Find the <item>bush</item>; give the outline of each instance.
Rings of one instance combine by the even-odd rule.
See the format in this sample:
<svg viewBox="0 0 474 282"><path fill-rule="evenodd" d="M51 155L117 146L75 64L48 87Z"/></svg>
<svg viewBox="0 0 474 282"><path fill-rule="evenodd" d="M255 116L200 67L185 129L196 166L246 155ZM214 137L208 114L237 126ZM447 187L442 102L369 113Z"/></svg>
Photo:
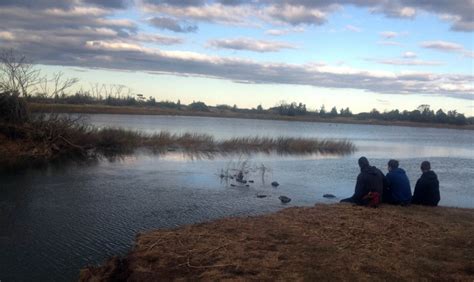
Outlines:
<svg viewBox="0 0 474 282"><path fill-rule="evenodd" d="M5 122L14 123L22 123L28 121L29 115L27 104L24 99L19 97L17 93L9 91L0 93L0 120Z"/></svg>
<svg viewBox="0 0 474 282"><path fill-rule="evenodd" d="M205 103L201 102L193 102L188 106L190 110L195 111L203 111L207 112L210 111L208 106Z"/></svg>

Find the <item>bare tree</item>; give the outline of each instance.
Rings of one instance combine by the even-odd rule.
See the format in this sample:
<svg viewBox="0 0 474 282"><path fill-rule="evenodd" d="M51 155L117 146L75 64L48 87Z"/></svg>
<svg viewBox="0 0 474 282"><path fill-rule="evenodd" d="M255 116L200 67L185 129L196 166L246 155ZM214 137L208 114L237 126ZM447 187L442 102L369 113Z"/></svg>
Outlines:
<svg viewBox="0 0 474 282"><path fill-rule="evenodd" d="M23 55L19 55L13 50L0 50L0 91L4 92L8 91L13 93L15 95L26 97L36 91L40 91L41 95L53 97L64 93L70 88L78 82L78 78L65 78L63 72L58 72L53 74L52 78L48 78L47 76L41 76L40 70Z"/></svg>
<svg viewBox="0 0 474 282"><path fill-rule="evenodd" d="M56 72L58 73L54 73L51 79L48 79L46 76L44 79L46 86L47 86L44 92L46 94L51 97L55 97L61 95L66 94L66 91L74 85L79 81L77 78L65 78L63 72ZM51 84L51 88L47 87Z"/></svg>
<svg viewBox="0 0 474 282"><path fill-rule="evenodd" d="M103 87L98 83L90 83L90 93L98 100L102 100L102 95Z"/></svg>
<svg viewBox="0 0 474 282"><path fill-rule="evenodd" d="M40 71L23 55L18 55L11 49L7 50L0 50L0 91L4 92L9 91L16 95L26 97L29 93L33 91L40 81Z"/></svg>

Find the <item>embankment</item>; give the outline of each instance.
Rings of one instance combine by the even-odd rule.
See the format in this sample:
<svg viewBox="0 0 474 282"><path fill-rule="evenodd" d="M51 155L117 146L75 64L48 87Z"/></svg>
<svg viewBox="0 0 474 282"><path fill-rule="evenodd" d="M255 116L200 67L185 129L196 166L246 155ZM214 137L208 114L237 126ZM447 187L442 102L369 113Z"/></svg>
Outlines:
<svg viewBox="0 0 474 282"><path fill-rule="evenodd" d="M389 280L437 280L474 281L474 210L442 207L437 208L414 206L407 207L385 206L375 209L340 204L310 207L289 208L274 214L244 218L228 218L212 222L187 226L172 230L158 230L137 235L135 248L124 259L114 258L99 267L88 267L80 271L80 281L116 281L223 280L289 280L293 281L346 280L350 281Z"/></svg>

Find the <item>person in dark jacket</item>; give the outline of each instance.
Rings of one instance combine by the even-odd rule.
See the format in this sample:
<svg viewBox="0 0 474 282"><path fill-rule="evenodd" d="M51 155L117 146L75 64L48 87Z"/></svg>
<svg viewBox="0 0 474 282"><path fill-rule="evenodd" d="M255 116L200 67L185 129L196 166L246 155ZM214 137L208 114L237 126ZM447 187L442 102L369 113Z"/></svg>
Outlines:
<svg viewBox="0 0 474 282"><path fill-rule="evenodd" d="M407 176L405 171L399 167L399 162L393 159L388 162L388 172L386 176L387 181L387 185L383 192L383 202L396 205L406 205L410 204L411 199L412 195L411 190L410 183Z"/></svg>
<svg viewBox="0 0 474 282"><path fill-rule="evenodd" d="M341 202L356 203L354 204L362 205L377 206L381 200L384 185L385 181L385 178L382 172L374 166L370 166L369 162L366 157L360 157L358 163L360 168L360 172L357 178L354 195L348 198L341 200Z"/></svg>
<svg viewBox="0 0 474 282"><path fill-rule="evenodd" d="M414 192L411 203L414 204L424 205L431 206L437 206L440 200L439 182L436 174L431 170L431 164L427 161L423 161L420 167L422 174L418 180L415 187Z"/></svg>

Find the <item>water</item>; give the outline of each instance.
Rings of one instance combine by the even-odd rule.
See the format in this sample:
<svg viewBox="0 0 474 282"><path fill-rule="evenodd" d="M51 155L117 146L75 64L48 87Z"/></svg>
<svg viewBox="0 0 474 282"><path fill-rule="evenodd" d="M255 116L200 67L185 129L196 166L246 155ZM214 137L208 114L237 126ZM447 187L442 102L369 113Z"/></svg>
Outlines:
<svg viewBox="0 0 474 282"><path fill-rule="evenodd" d="M319 202L336 202L341 198L352 194L358 172L357 157L366 155L372 163L386 172L386 164L389 158L397 158L407 172L413 187L420 174L419 164L427 158L440 179L441 205L474 208L474 192L472 188L474 169L473 132L459 130L295 122L191 117L139 116L115 115L90 115L89 121L98 126L115 126L141 130L149 133L165 130L175 133L192 132L207 133L221 139L238 136L290 136L328 138L346 138L354 142L359 149L355 154L346 156L270 156L259 154L251 156L216 156L212 159L191 159L178 153L156 156L141 153L113 162L104 161L91 165L68 165L18 171L0 174L0 281L29 281L33 280L64 281L77 279L79 269L86 265L100 263L112 255L124 254L131 248L136 233L156 228L171 228L228 216L246 216L272 212L288 206L309 206ZM234 187L219 176L221 170L240 166L245 160L250 171L248 177L256 182L247 187ZM293 199L288 205L282 205L278 199L281 194ZM321 196L326 193L337 195L337 199L326 199ZM279 181L280 187L271 187L270 181ZM267 168L262 178L261 164ZM256 194L265 194L267 198L257 198Z"/></svg>

